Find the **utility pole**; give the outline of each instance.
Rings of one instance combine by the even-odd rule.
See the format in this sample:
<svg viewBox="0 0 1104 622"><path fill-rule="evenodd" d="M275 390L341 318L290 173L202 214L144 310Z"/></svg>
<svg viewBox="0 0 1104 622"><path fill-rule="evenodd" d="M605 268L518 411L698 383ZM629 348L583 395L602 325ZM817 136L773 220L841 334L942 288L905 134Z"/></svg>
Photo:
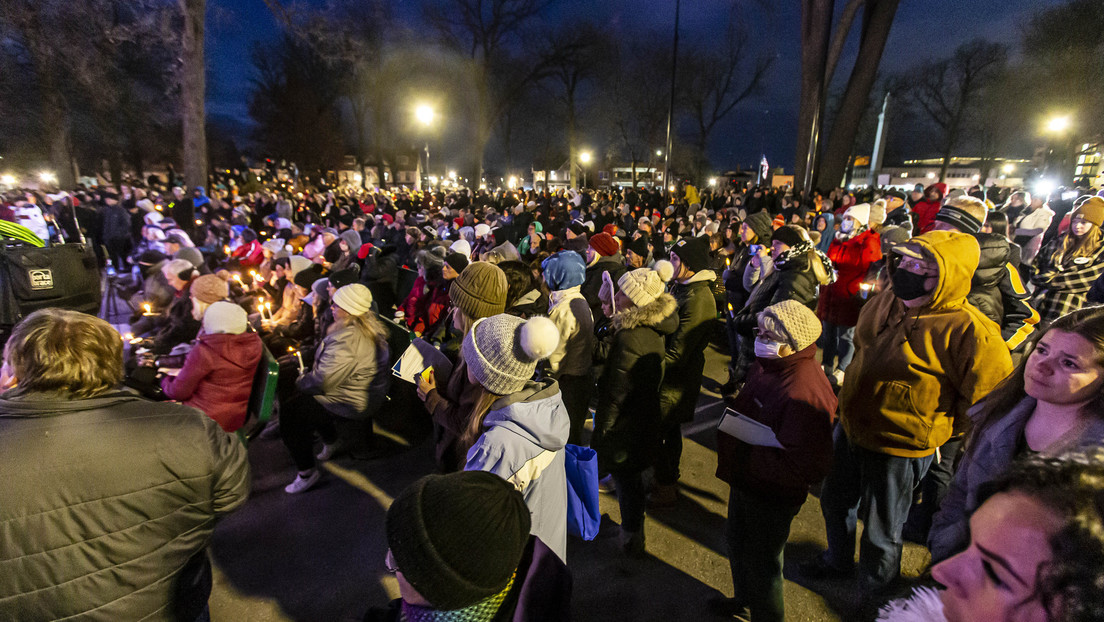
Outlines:
<svg viewBox="0 0 1104 622"><path fill-rule="evenodd" d="M885 118L888 104L891 94L887 91L884 98L882 107L878 119L878 123L873 151L871 159L871 165L868 185L872 187L877 184L877 174L881 167L884 156L884 150L886 137L885 132Z"/></svg>
<svg viewBox="0 0 1104 622"><path fill-rule="evenodd" d="M676 0L676 11L674 29L671 76L669 111L667 123L664 169L663 177L665 188L665 195L667 199L667 204L671 204L671 183L669 175L670 167L670 157L672 146L671 133L676 91L676 78L679 30L680 0Z"/></svg>

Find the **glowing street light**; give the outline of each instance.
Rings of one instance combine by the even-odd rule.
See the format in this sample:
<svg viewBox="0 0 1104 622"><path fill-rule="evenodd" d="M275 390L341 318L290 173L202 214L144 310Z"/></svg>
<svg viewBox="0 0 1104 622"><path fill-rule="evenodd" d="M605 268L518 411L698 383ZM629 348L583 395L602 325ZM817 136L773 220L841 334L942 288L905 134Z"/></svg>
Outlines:
<svg viewBox="0 0 1104 622"><path fill-rule="evenodd" d="M16 177L11 174L5 174L0 177L0 184L8 186L14 186L16 183Z"/></svg>
<svg viewBox="0 0 1104 622"><path fill-rule="evenodd" d="M589 164L592 159L592 154L588 151L584 151L579 154L579 160L583 165L583 185L584 189L587 185L587 170L585 165Z"/></svg>
<svg viewBox="0 0 1104 622"><path fill-rule="evenodd" d="M425 127L429 127L434 121L436 115L434 110L429 104L421 104L414 110L416 119ZM428 176L430 164L430 153L428 139L424 149L426 157L426 173Z"/></svg>
<svg viewBox="0 0 1104 622"><path fill-rule="evenodd" d="M710 186L716 186L717 179L715 177L711 177L708 182Z"/></svg>
<svg viewBox="0 0 1104 622"><path fill-rule="evenodd" d="M38 176L40 181L45 184L57 184L57 178L56 174L50 171L41 171Z"/></svg>
<svg viewBox="0 0 1104 622"><path fill-rule="evenodd" d="M448 170L448 178L455 181L457 178L457 172L454 170L450 170L449 172Z"/></svg>
<svg viewBox="0 0 1104 622"><path fill-rule="evenodd" d="M1014 165L1010 163L1007 163L1002 166L1002 172L1006 174L1011 174L1014 170L1015 169Z"/></svg>
<svg viewBox="0 0 1104 622"><path fill-rule="evenodd" d="M436 116L433 108L427 104L421 104L415 110L415 117L423 125L427 126L432 124Z"/></svg>
<svg viewBox="0 0 1104 622"><path fill-rule="evenodd" d="M663 153L662 150L658 149L655 151L655 155L658 157L662 157Z"/></svg>
<svg viewBox="0 0 1104 622"><path fill-rule="evenodd" d="M1071 123L1071 118L1067 115L1065 116L1059 116L1053 117L1047 121L1046 126L1047 131L1053 133L1062 133L1070 127Z"/></svg>
<svg viewBox="0 0 1104 622"><path fill-rule="evenodd" d="M508 188L512 190L516 188L518 180L516 176L511 176L508 181Z"/></svg>

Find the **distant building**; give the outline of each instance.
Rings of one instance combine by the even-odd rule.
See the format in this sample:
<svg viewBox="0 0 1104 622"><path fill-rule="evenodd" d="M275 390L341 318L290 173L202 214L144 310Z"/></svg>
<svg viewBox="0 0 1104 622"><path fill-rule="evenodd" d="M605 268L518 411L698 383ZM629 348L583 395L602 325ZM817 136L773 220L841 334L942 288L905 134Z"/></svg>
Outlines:
<svg viewBox="0 0 1104 622"><path fill-rule="evenodd" d="M978 184L1009 186L1023 186L1024 176L1031 167L1031 159L997 158L990 161L991 167L986 173L986 177L982 180L981 157L951 157L945 181L949 189L958 188L967 189ZM918 184L926 187L938 181L943 158L926 159L906 160L899 166L884 166L878 171L877 178L872 181L869 177L869 168L855 166L850 185L854 187L873 185L910 189Z"/></svg>
<svg viewBox="0 0 1104 622"><path fill-rule="evenodd" d="M385 161L383 165L383 179L390 185L397 185L420 190L422 186L422 179L423 171L421 167L422 162L419 150L406 150L391 155L393 164ZM376 163L367 163L364 168L364 180L354 155L346 155L343 159L342 165L333 172L335 183L339 185L350 185L361 186L363 180L363 185L370 188L380 186L380 166Z"/></svg>
<svg viewBox="0 0 1104 622"><path fill-rule="evenodd" d="M1074 182L1098 188L1104 186L1104 163L1102 163L1102 152L1104 152L1104 141L1097 141L1088 143L1082 143L1075 157Z"/></svg>

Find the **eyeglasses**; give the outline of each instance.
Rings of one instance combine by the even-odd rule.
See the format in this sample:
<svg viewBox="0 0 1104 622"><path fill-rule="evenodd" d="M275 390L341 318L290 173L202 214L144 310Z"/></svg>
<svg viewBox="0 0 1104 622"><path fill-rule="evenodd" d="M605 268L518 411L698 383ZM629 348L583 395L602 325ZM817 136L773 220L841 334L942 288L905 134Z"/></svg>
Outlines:
<svg viewBox="0 0 1104 622"><path fill-rule="evenodd" d="M938 269L932 266L927 262L913 258L905 257L898 263L898 268L907 270L907 271L922 275L934 276L938 274Z"/></svg>
<svg viewBox="0 0 1104 622"><path fill-rule="evenodd" d="M385 557L385 567L389 574L395 574L399 571L392 552L389 548Z"/></svg>

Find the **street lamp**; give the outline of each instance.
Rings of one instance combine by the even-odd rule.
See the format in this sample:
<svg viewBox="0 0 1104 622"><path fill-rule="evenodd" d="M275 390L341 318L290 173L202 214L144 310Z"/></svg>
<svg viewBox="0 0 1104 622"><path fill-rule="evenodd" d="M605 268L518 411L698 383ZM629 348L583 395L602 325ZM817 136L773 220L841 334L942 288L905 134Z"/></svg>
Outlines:
<svg viewBox="0 0 1104 622"><path fill-rule="evenodd" d="M1061 133L1068 129L1071 123L1070 117L1068 116L1059 116L1053 117L1047 121L1046 126L1047 131L1056 134Z"/></svg>
<svg viewBox="0 0 1104 622"><path fill-rule="evenodd" d="M42 171L39 175L39 179L42 183L51 185L56 184L57 180L57 176L53 172L47 171Z"/></svg>
<svg viewBox="0 0 1104 622"><path fill-rule="evenodd" d="M1014 170L1014 165L1010 163L1007 163L1002 166L1002 172L1006 174L1011 174Z"/></svg>
<svg viewBox="0 0 1104 622"><path fill-rule="evenodd" d="M587 185L586 181L587 171L586 165L590 163L592 158L592 154L588 151L584 151L579 154L579 160L583 165L583 187L585 188Z"/></svg>
<svg viewBox="0 0 1104 622"><path fill-rule="evenodd" d="M423 127L428 128L435 120L436 114L433 108L427 104L421 104L415 108L415 116L418 121ZM428 179L430 164L430 154L428 138L425 144L426 166L426 174Z"/></svg>
<svg viewBox="0 0 1104 622"><path fill-rule="evenodd" d="M0 177L0 185L10 186L14 186L16 183L16 177L11 174L5 174Z"/></svg>

